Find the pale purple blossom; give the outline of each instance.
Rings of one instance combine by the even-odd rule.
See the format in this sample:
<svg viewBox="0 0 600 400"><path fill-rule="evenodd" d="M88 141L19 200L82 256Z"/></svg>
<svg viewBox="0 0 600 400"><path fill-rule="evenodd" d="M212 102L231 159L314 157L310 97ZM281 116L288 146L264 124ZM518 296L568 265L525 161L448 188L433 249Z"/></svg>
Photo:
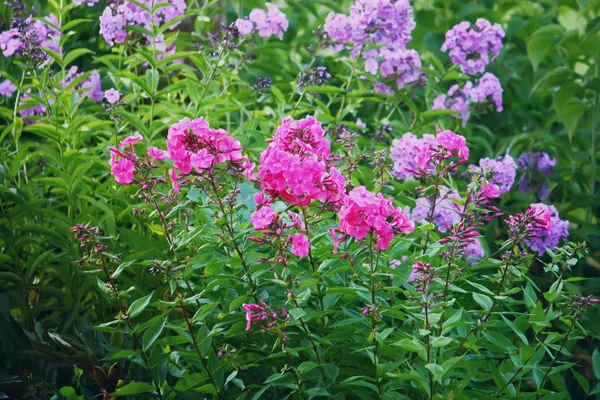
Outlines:
<svg viewBox="0 0 600 400"><path fill-rule="evenodd" d="M234 23L237 28L240 35L245 36L250 34L253 32L254 28L253 22L247 19L239 19L234 22Z"/></svg>
<svg viewBox="0 0 600 400"><path fill-rule="evenodd" d="M410 42L415 24L412 8L408 0L395 1L391 0L356 0L355 4L350 7L348 15L330 12L327 17L324 28L328 36L334 43L332 49L337 52L348 49L351 56L355 58L360 55L364 62L365 71L374 75L379 75L383 78L394 78L399 90L407 85L424 80L424 76L419 69L423 65L417 51L406 48L406 44ZM374 85L375 90L382 93L393 94L392 88L386 84L379 82ZM366 45L377 45L365 50Z"/></svg>
<svg viewBox="0 0 600 400"><path fill-rule="evenodd" d="M104 92L104 98L106 99L108 103L113 104L114 104L120 100L120 93L116 90L112 88Z"/></svg>
<svg viewBox="0 0 600 400"><path fill-rule="evenodd" d="M77 66L72 66L67 72L63 80L61 80L60 85L62 88L74 90L81 90L88 98L94 102L100 101L103 97L103 93L101 89L101 78L99 72L95 70L86 78L82 81L78 83L75 87L71 87L72 83L83 75L83 72L80 73ZM53 105L53 98L51 103Z"/></svg>
<svg viewBox="0 0 600 400"><path fill-rule="evenodd" d="M550 221L546 229L536 231L536 233L531 239L527 239L526 244L541 257L547 250L553 250L563 241L569 236L569 221L561 220L557 210L553 205L548 205L540 203L531 204L531 208L540 213L544 211L550 211L551 214Z"/></svg>
<svg viewBox="0 0 600 400"><path fill-rule="evenodd" d="M143 28L150 32L153 30L152 25L164 25L169 24L168 29L172 30L180 24L180 21L173 22L173 20L183 15L187 7L185 0L138 0L139 3L145 6L149 9L155 8L154 14L146 11L134 3L127 1L119 5L106 6L100 18L100 33L104 38L108 44L112 46L116 43L123 43L126 39L128 33L126 29L127 26L135 26ZM149 35L144 35L150 44L152 37ZM156 8L159 3L168 5Z"/></svg>
<svg viewBox="0 0 600 400"><path fill-rule="evenodd" d="M433 222L438 228L440 232L445 232L455 224L460 221L463 208L460 204L461 197L456 190L442 186L439 191L436 201L436 205L433 214ZM411 219L422 223L427 222L431 213L431 201L423 197L416 200L416 204L411 214Z"/></svg>
<svg viewBox="0 0 600 400"><path fill-rule="evenodd" d="M482 103L488 101L495 107L497 112L503 112L503 103L502 99L503 93L503 88L498 78L493 73L485 73L467 93L470 99L474 103Z"/></svg>
<svg viewBox="0 0 600 400"><path fill-rule="evenodd" d="M0 95L8 97L11 97L14 92L15 92L17 88L11 81L7 79L0 83Z"/></svg>
<svg viewBox="0 0 600 400"><path fill-rule="evenodd" d="M545 178L552 175L552 169L556 164L556 159L551 158L546 152L538 152L534 153L529 152L521 154L518 159L519 167L524 170L524 174L519 183L520 191L525 194L534 192L538 193L540 200L544 200L548 197L550 193L548 181Z"/></svg>
<svg viewBox="0 0 600 400"><path fill-rule="evenodd" d="M267 11L257 8L251 11L248 18L254 24L254 28L258 31L260 37L266 37L277 36L280 40L283 39L283 33L289 28L289 22L285 14L278 9L273 3L266 3ZM244 31L248 31L248 26L243 26ZM235 25L239 28L238 20Z"/></svg>
<svg viewBox="0 0 600 400"><path fill-rule="evenodd" d="M468 22L464 21L451 28L446 34L446 39L441 48L442 53L448 51L452 62L460 67L463 73L470 75L484 72L487 65L498 56L502 47L502 39L505 34L500 24L492 24L488 21L480 17L473 26Z"/></svg>
<svg viewBox="0 0 600 400"><path fill-rule="evenodd" d="M477 261L486 257L485 251L481 243L477 238L466 246L465 245L464 251L467 261L472 265L476 265Z"/></svg>
<svg viewBox="0 0 600 400"><path fill-rule="evenodd" d="M481 171L491 173L492 177L489 183L499 186L500 194L508 192L514 183L516 175L517 165L513 158L509 154L496 159L484 158L479 161L479 166L471 165L469 168L475 172Z"/></svg>
<svg viewBox="0 0 600 400"><path fill-rule="evenodd" d="M390 151L390 156L394 163L392 173L396 178L401 180L409 178L415 178L420 168L417 161L417 157L420 151L423 146L437 146L437 141L435 136L430 134L426 134L420 139L410 132L406 132L400 139L394 139Z"/></svg>
<svg viewBox="0 0 600 400"><path fill-rule="evenodd" d="M456 116L461 118L463 127L465 126L470 117L470 106L468 100L468 96L465 92L465 88L461 88L456 84L451 86L447 94L439 94L434 100L432 106L432 110L451 110L456 111ZM467 91L469 89L471 82L467 82L466 87Z"/></svg>
<svg viewBox="0 0 600 400"><path fill-rule="evenodd" d="M62 35L56 28L60 27L58 19L54 14L50 14L43 20L34 19L30 16L22 22L20 30L14 27L4 32L0 33L0 49L5 57L22 54L26 46L26 41L32 41L34 46L44 48L60 53L59 39ZM50 57L41 50L44 55L48 58Z"/></svg>

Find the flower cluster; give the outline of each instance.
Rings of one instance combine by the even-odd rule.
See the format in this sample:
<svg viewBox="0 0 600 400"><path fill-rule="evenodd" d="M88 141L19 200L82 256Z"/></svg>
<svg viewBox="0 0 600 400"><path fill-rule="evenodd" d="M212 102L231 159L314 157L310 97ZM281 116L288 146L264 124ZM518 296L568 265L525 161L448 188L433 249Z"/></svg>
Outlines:
<svg viewBox="0 0 600 400"><path fill-rule="evenodd" d="M429 287L430 283L435 279L435 274L433 269L429 263L425 263L420 261L415 261L412 267L412 271L409 277L408 281L412 283L418 292L425 294L427 294Z"/></svg>
<svg viewBox="0 0 600 400"><path fill-rule="evenodd" d="M191 120L186 117L169 128L167 138L168 157L173 161L173 167L184 175L190 174L193 168L197 173L201 173L209 169L214 165L230 161L240 165L244 163L241 145L223 129L216 129L210 128L208 123L202 117Z"/></svg>
<svg viewBox="0 0 600 400"><path fill-rule="evenodd" d="M546 176L551 175L552 169L556 164L556 159L552 159L546 152L540 152L532 153L528 152L519 156L518 161L519 167L525 171L525 173L519 182L520 191L525 194L535 192L539 194L540 200L545 200L549 195L550 191L548 181L535 175L537 171L539 175Z"/></svg>
<svg viewBox="0 0 600 400"><path fill-rule="evenodd" d="M464 208L461 204L462 198L456 190L443 186L439 190L439 194L436 199L432 217L432 221L438 228L440 232L446 232L455 224L459 222ZM415 221L420 223L427 222L431 214L432 202L424 196L416 200L416 204L411 214L411 218Z"/></svg>
<svg viewBox="0 0 600 400"><path fill-rule="evenodd" d="M497 195L491 196L485 196L493 198L508 192L514 183L516 175L517 165L513 158L509 154L495 159L485 158L480 160L479 166L471 165L470 167L471 171L481 174L482 183L482 188L487 191L497 193Z"/></svg>
<svg viewBox="0 0 600 400"><path fill-rule="evenodd" d="M464 127L470 117L470 106L473 104L490 104L495 107L497 112L501 112L503 109L502 95L503 89L497 77L491 73L486 73L474 84L469 80L461 87L457 84L452 85L446 94L439 94L434 100L432 106L432 110L454 110L461 119Z"/></svg>
<svg viewBox="0 0 600 400"><path fill-rule="evenodd" d="M308 85L313 86L318 86L325 85L331 77L326 67L316 67L308 74L303 74L299 77L298 84L299 87L308 86Z"/></svg>
<svg viewBox="0 0 600 400"><path fill-rule="evenodd" d="M5 57L17 55L25 54L32 58L39 58L41 62L50 57L39 48L46 48L60 54L59 40L62 35L58 30L59 26L58 18L53 14L49 14L44 20L35 19L31 16L25 19L21 19L17 17L13 18L13 23L11 29L0 33L0 49Z"/></svg>
<svg viewBox="0 0 600 400"><path fill-rule="evenodd" d="M110 148L111 153L111 157L109 164L111 168L111 172L114 176L116 181L120 184L127 185L134 181L135 163L133 159L135 156L135 152L133 146L136 143L142 140L142 136L138 134L127 138L120 142L118 146L119 148L123 148L122 150L115 148Z"/></svg>
<svg viewBox="0 0 600 400"><path fill-rule="evenodd" d="M502 97L503 89L499 80L493 73L485 73L482 77L477 80L475 85L472 86L467 92L468 96L472 103L485 103L486 101L490 104L495 107L497 112L503 112L503 104Z"/></svg>
<svg viewBox="0 0 600 400"><path fill-rule="evenodd" d="M466 256L466 260L472 265L477 264L478 260L483 259L486 257L485 251L479 239L475 239L474 241L470 243L464 248L464 252Z"/></svg>
<svg viewBox="0 0 600 400"><path fill-rule="evenodd" d="M463 73L470 75L484 72L487 65L498 56L502 47L502 38L506 35L500 25L496 23L492 25L489 21L479 18L473 26L468 22L464 21L451 28L446 34L446 38L441 48L442 52L449 51L452 62L460 67Z"/></svg>
<svg viewBox="0 0 600 400"><path fill-rule="evenodd" d="M546 205L541 203L531 204L531 209L538 215L543 215L545 223L542 228L537 231L532 237L526 240L526 243L532 250L537 252L540 256L544 254L546 250L553 250L559 245L562 240L566 239L569 235L569 221L560 220L558 212L553 205Z"/></svg>
<svg viewBox="0 0 600 400"><path fill-rule="evenodd" d="M264 326L260 326L261 329L270 328L276 325L278 317L278 313L274 311L262 300L260 300L260 304L251 304L245 303L242 305L246 313L246 330L250 330L253 324L260 323L267 324ZM282 307L281 314L285 322L289 318L286 310Z"/></svg>
<svg viewBox="0 0 600 400"><path fill-rule="evenodd" d="M374 234L377 238L376 248L384 250L388 248L395 234L400 233L408 234L414 230L414 223L398 208L394 208L391 199L387 199L380 193L374 194L366 189L363 185L352 190L348 195L344 197L343 205L338 214L339 218L339 231L358 240L363 240L370 233ZM334 238L334 243L337 244Z"/></svg>
<svg viewBox="0 0 600 400"><path fill-rule="evenodd" d="M350 8L348 15L331 12L326 18L325 31L334 44L332 48L338 52L348 47L352 57L362 56L365 61L365 71L374 74L379 74L385 78L392 76L396 77L396 85L400 89L409 84L423 79L423 75L419 70L422 64L419 54L414 50L405 48L412 38L412 32L415 27L413 9L407 0L400 1L388 0L373 1L359 0ZM374 86L377 91L387 93L393 92L389 86L379 82ZM375 44L376 48L363 49L370 44Z"/></svg>
<svg viewBox="0 0 600 400"><path fill-rule="evenodd" d="M17 88L9 79L2 81L0 84L0 95L7 97L11 97L13 93L17 90Z"/></svg>
<svg viewBox="0 0 600 400"><path fill-rule="evenodd" d="M327 204L336 205L341 202L345 187L345 180L339 171L333 166L329 165L330 157L330 143L323 137L324 133L320 122L311 115L303 119L296 121L289 117L285 118L275 132L266 150L261 153L260 162L256 176L248 176L253 180L259 180L264 193L269 197L266 202L279 198L290 204L305 207L314 200Z"/></svg>
<svg viewBox="0 0 600 400"><path fill-rule="evenodd" d="M252 10L248 17L239 19L235 21L235 25L242 36L250 35L254 30L258 31L259 36L266 37L277 36L280 40L283 39L283 32L287 31L289 24L286 15L282 12L273 4L266 2L267 12L259 8Z"/></svg>
<svg viewBox="0 0 600 400"><path fill-rule="evenodd" d="M140 0L137 2L151 10L156 10L152 13L147 11L132 2L126 1L120 5L117 3L112 6L107 6L104 10L100 18L100 33L104 38L108 44L112 46L116 43L123 43L126 39L128 34L126 28L128 26L136 26L144 28L149 32L153 30L152 25L162 25L169 24L168 29L173 29L179 25L179 21L171 23L174 19L183 15L187 7L185 0ZM151 43L161 51L165 51L164 37L161 33L156 39L156 43ZM150 36L146 34L148 41L150 41Z"/></svg>
<svg viewBox="0 0 600 400"><path fill-rule="evenodd" d="M525 240L525 243L540 256L544 254L546 250L552 250L556 249L560 242L568 237L569 222L560 219L558 212L554 206L540 203L532 204L529 209L524 213L520 213L510 217L506 222L509 228L509 236L515 241Z"/></svg>
<svg viewBox="0 0 600 400"><path fill-rule="evenodd" d="M421 140L409 132L405 133L401 139L395 139L392 143L392 147L390 151L390 156L394 162L393 171L394 176L399 179L413 178L434 173L437 167L452 157L458 157L458 161L447 161L447 167L448 171L455 171L457 166L468 161L469 153L465 138L449 130L442 130L437 126L437 136L426 134Z"/></svg>
<svg viewBox="0 0 600 400"><path fill-rule="evenodd" d="M452 85L446 94L440 94L434 98L432 105L432 110L452 110L457 112L452 115L457 115L462 121L463 128L465 126L471 116L468 93L468 89L472 82L467 82L463 88L462 88L457 84Z"/></svg>

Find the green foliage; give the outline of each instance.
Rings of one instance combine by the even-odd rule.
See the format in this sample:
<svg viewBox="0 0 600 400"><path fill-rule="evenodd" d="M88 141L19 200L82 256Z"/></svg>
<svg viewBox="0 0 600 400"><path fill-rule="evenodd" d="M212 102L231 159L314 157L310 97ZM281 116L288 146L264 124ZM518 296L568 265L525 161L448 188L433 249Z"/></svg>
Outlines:
<svg viewBox="0 0 600 400"><path fill-rule="evenodd" d="M99 17L106 4L89 7L53 0L28 2L44 15L59 15L62 52L42 49L51 59L37 69L23 56L0 58L0 76L18 86L13 98L0 96L0 360L0 398L81 399L85 398L242 399L284 398L439 399L580 399L600 396L600 322L596 308L584 314L572 308L572 295L599 294L600 232L598 225L598 125L600 106L600 1L414 1L416 27L410 45L420 52L428 84L387 95L376 93L359 60L317 45L314 31L330 11L346 12L351 2L277 1L291 22L282 41L254 36L240 42L240 49L211 56L210 32L218 32L216 21L230 22L265 4L258 1L189 1L179 29L132 27L130 41L110 47L99 35ZM551 176L549 200L570 223L570 242L538 258L506 239L505 223L495 220L480 231L488 257L474 265L460 258L447 260L432 220L416 226L414 234L396 236L387 252L375 250L369 239L340 244L340 254L333 254L328 228L338 227L335 213L312 204L301 219L309 225L311 252L307 258L291 257L285 267L276 261L281 250L258 244L250 220L259 186L226 169L211 189L190 181L177 196L166 183L144 198L139 186L115 184L108 162L111 148L130 135L141 133L144 145L164 149L168 128L181 119L204 116L213 128L222 128L239 141L252 162L256 162L283 117L292 115L297 119L311 114L322 122L341 167L356 162L348 187L364 186L394 199L395 206L414 206L421 182L387 179L366 158L409 131L418 135L435 132L436 124L466 136L472 160L544 150L559 161ZM448 110L431 110L433 99L455 82L466 80L439 49L446 31L456 23L481 17L502 24L507 34L501 56L489 66L504 86L504 112L475 107L466 126ZM122 106L111 110L89 100L78 85L98 69L104 90L114 88L123 94ZM430 263L435 271L435 299L428 303L409 280L415 260ZM247 331L243 304L264 300L279 316L275 326L262 329L255 324ZM494 203L507 215L515 215L538 201L538 193L522 194L516 187ZM100 228L96 243L107 247L96 253L74 237L69 229L79 223ZM333 75L326 85L297 87L298 76L322 65ZM357 154L348 154L335 130L342 123L357 135ZM160 32L174 48L172 55L160 54L139 35L156 38ZM11 8L0 4L2 31L10 27ZM86 72L67 85L61 85L72 65ZM252 88L259 77L272 78L272 86L260 92ZM21 110L42 105L46 114L24 117ZM464 193L468 187L458 175L446 180ZM273 208L286 215L288 205L278 201ZM377 127L390 124L393 132L380 135ZM156 173L165 176L170 166L161 164ZM363 312L367 305L377 305L373 314ZM505 252L512 253L509 263L500 258Z"/></svg>

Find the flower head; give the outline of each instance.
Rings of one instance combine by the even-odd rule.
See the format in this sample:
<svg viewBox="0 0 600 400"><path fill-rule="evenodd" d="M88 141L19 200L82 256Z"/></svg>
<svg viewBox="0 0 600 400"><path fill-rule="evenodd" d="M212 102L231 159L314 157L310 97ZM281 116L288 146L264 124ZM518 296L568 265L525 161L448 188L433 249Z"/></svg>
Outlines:
<svg viewBox="0 0 600 400"><path fill-rule="evenodd" d="M291 236L292 248L292 253L299 257L304 258L308 255L310 248L310 244L309 240L307 236L301 233L297 233Z"/></svg>
<svg viewBox="0 0 600 400"><path fill-rule="evenodd" d="M446 34L446 39L441 48L442 53L448 51L452 62L460 67L463 73L470 75L477 73L483 73L487 65L498 56L502 47L502 39L505 35L501 26L497 23L492 25L489 21L479 18L473 26L468 22L464 21L452 27Z"/></svg>
<svg viewBox="0 0 600 400"><path fill-rule="evenodd" d="M120 99L120 93L116 90L112 88L104 92L104 97L107 101L108 103L113 104L117 103Z"/></svg>

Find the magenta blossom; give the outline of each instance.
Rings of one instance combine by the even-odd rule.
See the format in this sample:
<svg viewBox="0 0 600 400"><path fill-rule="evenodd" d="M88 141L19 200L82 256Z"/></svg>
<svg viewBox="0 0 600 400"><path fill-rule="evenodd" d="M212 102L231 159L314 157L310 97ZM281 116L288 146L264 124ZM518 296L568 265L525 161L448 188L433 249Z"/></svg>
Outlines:
<svg viewBox="0 0 600 400"><path fill-rule="evenodd" d="M154 159L155 160L161 160L161 161L166 159L169 153L165 151L157 148L158 147L148 147L147 152L148 150L148 155Z"/></svg>
<svg viewBox="0 0 600 400"><path fill-rule="evenodd" d="M241 145L223 129L212 129L203 117L192 120L185 118L170 127L168 132L167 141L168 157L173 161L173 165L181 174L186 175L192 172L193 167L197 173L202 173L210 169L214 166L228 161L236 163L240 166L246 161L242 155Z"/></svg>
<svg viewBox="0 0 600 400"><path fill-rule="evenodd" d="M481 185L481 189L483 196L490 199L499 197L501 193L500 189L497 184L489 183L484 183Z"/></svg>
<svg viewBox="0 0 600 400"><path fill-rule="evenodd" d="M395 234L400 233L408 234L414 230L414 224L402 211L393 207L391 199L386 199L379 193L375 194L369 192L365 187L361 186L352 190L344 199L343 206L338 214L340 221L340 231L359 240L364 240L368 233L373 233L377 238L376 248L384 250L388 248ZM391 221L387 220L391 217Z"/></svg>
<svg viewBox="0 0 600 400"><path fill-rule="evenodd" d="M180 186L179 182L178 182L180 178L177 174L177 172L173 169L169 169L168 174L170 179L172 183L172 188L175 193L180 193Z"/></svg>
<svg viewBox="0 0 600 400"><path fill-rule="evenodd" d="M292 253L299 257L304 258L308 255L310 248L310 244L309 240L307 236L301 233L297 233L291 236L292 248Z"/></svg>
<svg viewBox="0 0 600 400"><path fill-rule="evenodd" d="M122 148L127 146L131 147L133 144L138 142L142 140L143 138L140 134L136 134L126 138L122 141L119 143L118 147Z"/></svg>
<svg viewBox="0 0 600 400"><path fill-rule="evenodd" d="M135 166L134 162L125 155L115 148L111 148L111 158L109 164L111 167L111 172L114 176L116 181L120 184L126 185L132 183L134 178L134 174Z"/></svg>
<svg viewBox="0 0 600 400"><path fill-rule="evenodd" d="M274 211L270 205L265 205L253 213L251 217L251 222L253 225L255 230L262 230L268 228L271 223L277 218Z"/></svg>

